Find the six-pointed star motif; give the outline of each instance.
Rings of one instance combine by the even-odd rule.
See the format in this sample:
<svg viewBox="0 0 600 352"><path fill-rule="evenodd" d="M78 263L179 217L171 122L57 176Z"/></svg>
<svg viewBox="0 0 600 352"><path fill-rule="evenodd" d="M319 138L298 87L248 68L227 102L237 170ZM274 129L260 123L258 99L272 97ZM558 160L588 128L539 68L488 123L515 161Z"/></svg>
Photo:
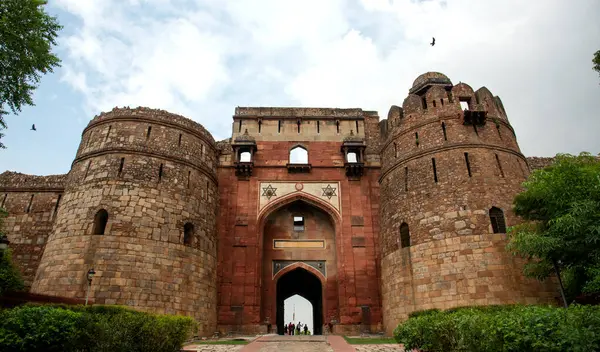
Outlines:
<svg viewBox="0 0 600 352"><path fill-rule="evenodd" d="M336 194L336 188L334 187L330 187L332 186L328 184L327 187L323 188L322 187L323 192L322 196L324 196L330 199L334 196L338 196Z"/></svg>
<svg viewBox="0 0 600 352"><path fill-rule="evenodd" d="M266 187L263 187L263 192L262 196L267 197L267 198L269 201L271 197L277 196L276 193L277 188L273 188L270 184Z"/></svg>

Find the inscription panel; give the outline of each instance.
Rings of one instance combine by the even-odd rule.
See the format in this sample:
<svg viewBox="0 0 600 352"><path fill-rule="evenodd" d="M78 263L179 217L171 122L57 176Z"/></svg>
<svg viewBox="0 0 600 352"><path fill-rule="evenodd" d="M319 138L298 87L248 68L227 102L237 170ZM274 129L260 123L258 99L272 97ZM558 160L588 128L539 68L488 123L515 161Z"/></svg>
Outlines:
<svg viewBox="0 0 600 352"><path fill-rule="evenodd" d="M309 248L324 249L325 247L325 240L300 240L278 239L273 239L273 249L294 248L300 248L305 249Z"/></svg>

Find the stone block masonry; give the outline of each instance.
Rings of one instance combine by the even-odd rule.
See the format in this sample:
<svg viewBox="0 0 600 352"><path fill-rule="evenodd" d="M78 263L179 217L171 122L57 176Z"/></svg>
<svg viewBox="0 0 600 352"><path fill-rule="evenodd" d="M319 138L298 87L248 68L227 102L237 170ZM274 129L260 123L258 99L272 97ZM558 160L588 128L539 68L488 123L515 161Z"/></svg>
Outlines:
<svg viewBox="0 0 600 352"><path fill-rule="evenodd" d="M8 211L9 215L5 220L4 230L8 235L11 242L10 246L13 251L13 259L21 270L26 286L30 287L32 283L49 235L56 217L58 206L62 197L66 175L34 176L8 171L0 174L0 206Z"/></svg>
<svg viewBox="0 0 600 352"><path fill-rule="evenodd" d="M95 118L86 129L72 168L65 182L65 189L55 222L38 269L32 292L68 297L84 298L86 288L86 271L93 267L97 273L91 288L91 296L97 303L130 305L139 309L162 313L191 315L199 322L201 334L212 334L216 325L216 225L218 193L215 164L217 158L214 142L204 129L184 118L158 111L143 109L119 109Z"/></svg>
<svg viewBox="0 0 600 352"><path fill-rule="evenodd" d="M413 311L434 308L445 309L458 306L518 303L552 302L557 289L551 282L541 283L523 278L522 263L504 250L506 226L515 224L520 220L511 213L512 201L529 173L527 161L519 149L514 131L509 124L499 98L494 98L486 87L474 92L465 82L453 87L448 78L440 74L430 73L417 79L411 95L405 99L402 108L396 107L391 108L387 137L382 149L381 212L382 287L384 326L388 334ZM471 124L466 121L461 101L467 102L469 110L485 112L487 122ZM406 228L403 241L402 227Z"/></svg>
<svg viewBox="0 0 600 352"><path fill-rule="evenodd" d="M531 171L549 165L553 158L524 158L502 102L485 87L474 90L466 83L455 85L442 73L428 72L417 78L401 106L391 106L387 118L380 121L377 113L361 109L257 107L236 107L233 117L231 138L217 142L204 127L182 116L147 108L117 108L94 117L86 127L70 171L66 175L32 176L8 171L0 175L0 202L9 212L5 227L19 266L32 293L84 299L87 285L86 274L91 267L97 271L89 294L95 303L125 305L151 312L189 315L199 321L198 335L282 332L284 300L298 293L312 303L314 333L361 334L391 331L412 312L423 309L492 304L553 302L558 294L555 283L530 280L522 276L522 261L505 252L506 227L521 221L511 211L512 200ZM301 163L290 156L296 147L308 155Z"/></svg>

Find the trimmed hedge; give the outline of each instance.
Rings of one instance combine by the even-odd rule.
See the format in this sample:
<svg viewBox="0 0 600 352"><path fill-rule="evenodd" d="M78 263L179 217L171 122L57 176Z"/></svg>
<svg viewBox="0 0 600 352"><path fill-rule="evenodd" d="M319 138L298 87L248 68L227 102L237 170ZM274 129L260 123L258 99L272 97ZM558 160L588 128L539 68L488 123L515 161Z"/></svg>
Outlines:
<svg viewBox="0 0 600 352"><path fill-rule="evenodd" d="M471 351L475 352L536 351L551 352L556 351L589 352L600 351L600 307L574 305L567 309L555 307L514 305L514 306L473 307L456 308L445 312L430 310L425 314L418 314L397 327L394 332L394 336L398 342L403 344L407 350L415 348L422 351L435 352Z"/></svg>
<svg viewBox="0 0 600 352"><path fill-rule="evenodd" d="M156 315L137 311L117 306L77 306L47 305L41 306L27 305L0 312L0 350L9 352L18 351L107 351L174 352L179 351L195 326L195 322L189 317L170 315Z"/></svg>

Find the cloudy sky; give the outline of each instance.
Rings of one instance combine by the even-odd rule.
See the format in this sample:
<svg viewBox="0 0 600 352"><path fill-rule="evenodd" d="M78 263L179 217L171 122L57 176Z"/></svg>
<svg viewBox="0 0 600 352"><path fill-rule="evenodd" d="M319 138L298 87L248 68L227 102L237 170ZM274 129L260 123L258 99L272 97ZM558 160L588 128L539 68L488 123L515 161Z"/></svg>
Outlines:
<svg viewBox="0 0 600 352"><path fill-rule="evenodd" d="M94 115L117 106L149 106L182 114L203 124L220 140L229 136L235 106L290 106L357 107L377 111L384 118L391 104L401 104L415 78L426 70L446 73L455 83L466 82L476 89L484 85L501 97L524 153L529 156L551 156L559 152L600 152L599 119L600 76L590 68L593 53L600 48L600 2L596 0L557 1L485 0L304 0L300 1L276 0L51 0L46 8L64 25L56 51L63 61L62 67L44 78L35 95L36 107L26 107L20 115L7 117L9 128L3 141L9 149L0 150L0 168L34 174L68 173L85 126ZM436 37L436 47L428 46L432 36ZM33 122L39 131L28 131Z"/></svg>

